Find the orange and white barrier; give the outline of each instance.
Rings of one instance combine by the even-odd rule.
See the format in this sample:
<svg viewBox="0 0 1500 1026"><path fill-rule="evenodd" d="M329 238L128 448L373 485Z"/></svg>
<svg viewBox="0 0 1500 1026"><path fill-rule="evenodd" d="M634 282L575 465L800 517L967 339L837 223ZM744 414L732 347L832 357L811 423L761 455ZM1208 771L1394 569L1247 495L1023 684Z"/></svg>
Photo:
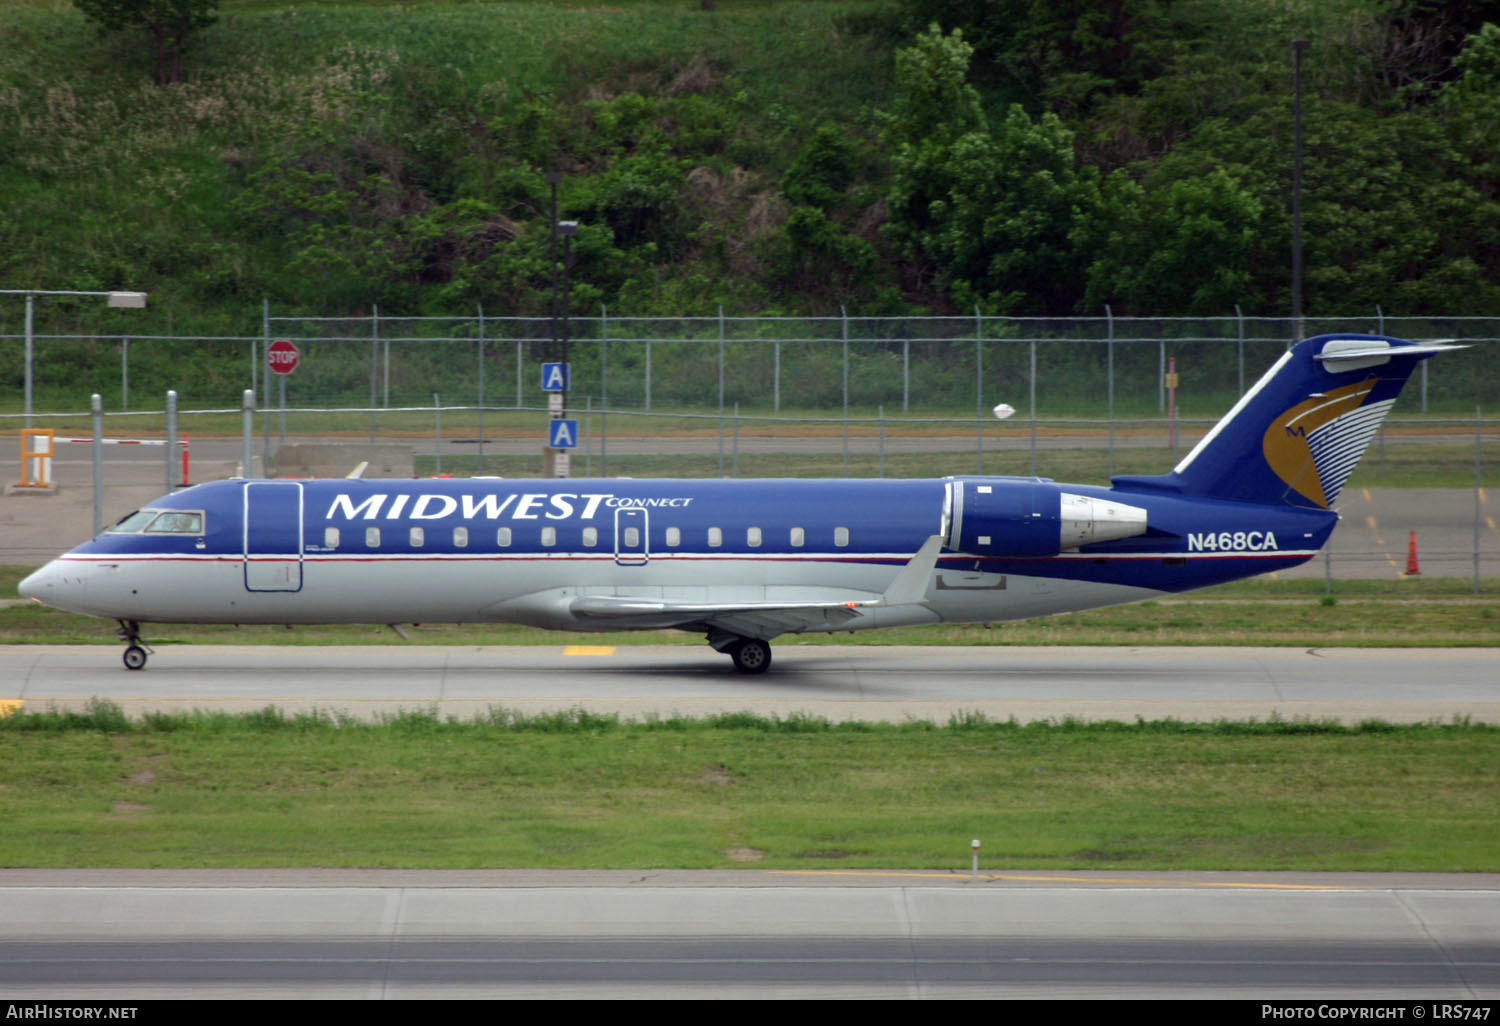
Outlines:
<svg viewBox="0 0 1500 1026"><path fill-rule="evenodd" d="M161 447L168 444L164 439L123 439L105 438L100 440L102 445L141 446ZM181 477L180 485L185 488L190 482L190 441L185 436L177 441L182 454ZM65 437L55 439L56 444L92 444L95 439L88 437Z"/></svg>
<svg viewBox="0 0 1500 1026"><path fill-rule="evenodd" d="M25 428L20 434L22 479L15 487L46 489L53 487L52 468L54 452L54 432L50 429Z"/></svg>

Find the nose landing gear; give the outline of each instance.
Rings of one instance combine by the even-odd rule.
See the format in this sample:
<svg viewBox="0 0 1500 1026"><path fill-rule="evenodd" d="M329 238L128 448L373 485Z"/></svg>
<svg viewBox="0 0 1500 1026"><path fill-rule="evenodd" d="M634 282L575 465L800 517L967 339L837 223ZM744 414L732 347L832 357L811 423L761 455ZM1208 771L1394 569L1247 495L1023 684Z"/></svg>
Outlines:
<svg viewBox="0 0 1500 1026"><path fill-rule="evenodd" d="M147 662L148 652L154 651L140 642L140 625L138 621L119 620L120 626L116 636L128 643L122 657L123 664L129 670L135 671L143 669Z"/></svg>

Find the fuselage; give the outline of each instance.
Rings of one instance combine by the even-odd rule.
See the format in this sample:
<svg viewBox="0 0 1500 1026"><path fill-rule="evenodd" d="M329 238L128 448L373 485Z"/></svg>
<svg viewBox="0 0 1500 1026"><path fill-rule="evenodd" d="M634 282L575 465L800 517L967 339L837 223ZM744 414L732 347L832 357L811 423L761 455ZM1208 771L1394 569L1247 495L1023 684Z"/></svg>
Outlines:
<svg viewBox="0 0 1500 1026"><path fill-rule="evenodd" d="M668 614L602 620L578 613L579 598L654 600L669 610L704 604L757 606L877 599L931 535L944 541L922 602L866 609L846 618L794 623L784 630L855 630L903 623L999 621L1089 608L1209 585L1300 564L1322 546L1338 519L1328 510L1217 501L1019 478L973 478L920 480L504 480L500 479L219 481L176 492L54 561L22 583L22 593L70 611L130 621L222 623L441 622L518 622L574 631L696 625L707 621Z"/></svg>

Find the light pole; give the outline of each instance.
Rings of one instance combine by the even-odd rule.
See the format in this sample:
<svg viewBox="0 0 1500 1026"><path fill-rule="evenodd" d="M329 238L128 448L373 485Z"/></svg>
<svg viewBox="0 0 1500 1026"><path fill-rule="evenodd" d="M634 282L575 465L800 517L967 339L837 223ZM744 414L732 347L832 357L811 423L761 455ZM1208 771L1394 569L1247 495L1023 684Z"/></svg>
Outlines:
<svg viewBox="0 0 1500 1026"><path fill-rule="evenodd" d="M559 337L558 328L558 279L557 272L559 223L558 218L558 188L563 176L560 172L546 172L544 179L550 185L551 199L551 246L549 267L551 274L550 330L551 338L549 349L552 358L557 358Z"/></svg>
<svg viewBox="0 0 1500 1026"><path fill-rule="evenodd" d="M555 222L555 234L563 238L562 325L561 337L562 345L562 361L568 369L567 383L571 385L571 369L569 365L569 348L570 336L569 313L571 240L578 232L578 221L569 221ZM564 417L568 406L568 391L566 387L562 392Z"/></svg>
<svg viewBox="0 0 1500 1026"><path fill-rule="evenodd" d="M33 404L34 300L35 296L80 296L107 297L109 308L142 308L146 306L147 292L111 291L107 292L95 291L13 290L0 290L0 295L24 295L26 300L25 315L24 400L25 427L30 428L32 424Z"/></svg>
<svg viewBox="0 0 1500 1026"><path fill-rule="evenodd" d="M1302 285L1301 204L1302 142L1302 82L1301 77L1302 55L1309 45L1307 40L1296 40L1291 43L1294 66L1294 141L1293 186L1292 297L1293 343L1300 341L1303 336Z"/></svg>

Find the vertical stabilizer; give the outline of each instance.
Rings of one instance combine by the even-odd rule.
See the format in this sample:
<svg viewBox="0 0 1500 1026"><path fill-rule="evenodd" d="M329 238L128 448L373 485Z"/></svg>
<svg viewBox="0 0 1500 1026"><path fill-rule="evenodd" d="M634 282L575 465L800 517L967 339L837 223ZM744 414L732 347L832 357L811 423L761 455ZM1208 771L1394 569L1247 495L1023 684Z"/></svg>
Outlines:
<svg viewBox="0 0 1500 1026"><path fill-rule="evenodd" d="M1116 477L1113 484L1121 490L1158 491L1236 501L1330 509L1418 361L1438 353L1465 347L1438 342L1420 344L1378 335L1323 335L1305 340L1289 350L1168 475Z"/></svg>

